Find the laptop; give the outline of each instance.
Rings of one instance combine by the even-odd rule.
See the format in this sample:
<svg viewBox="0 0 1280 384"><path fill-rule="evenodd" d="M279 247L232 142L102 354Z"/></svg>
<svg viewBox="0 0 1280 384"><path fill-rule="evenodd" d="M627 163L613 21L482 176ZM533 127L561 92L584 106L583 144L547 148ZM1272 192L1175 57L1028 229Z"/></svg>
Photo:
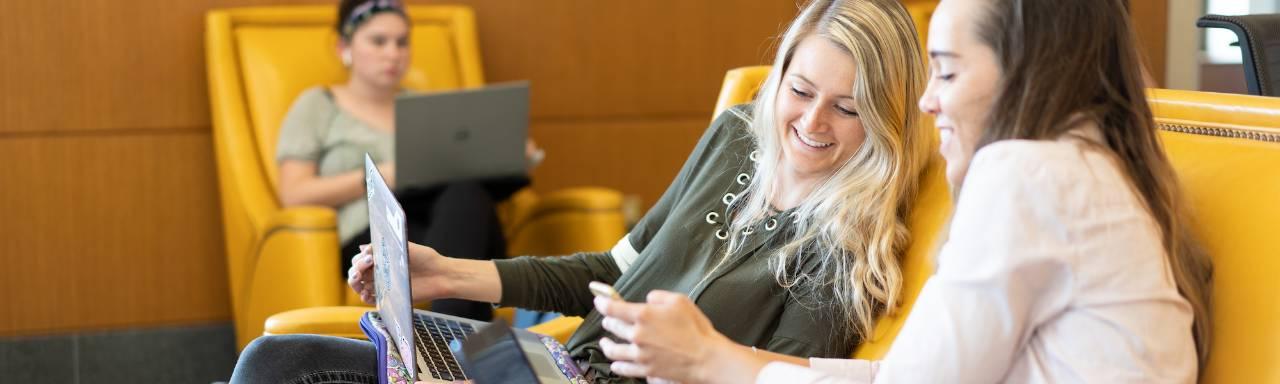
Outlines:
<svg viewBox="0 0 1280 384"><path fill-rule="evenodd" d="M366 154L365 164L372 250L374 257L375 290L377 309L361 317L360 326L374 343L378 353L379 383L394 383L424 381L430 383L445 383L461 380L472 380L478 384L507 381L509 377L535 378L529 382L548 383L586 383L564 346L551 337L509 327L502 322L488 323L413 308L408 266L408 245L405 230L405 213L383 179L371 157ZM483 335L474 340L468 338L478 332ZM503 372L495 371L493 367L503 367ZM460 365L458 357L469 363ZM495 359L494 356L509 356L505 359Z"/></svg>
<svg viewBox="0 0 1280 384"><path fill-rule="evenodd" d="M397 166L397 189L404 191L429 188L444 183L461 180L471 180L527 174L525 144L528 132L529 110L529 82L513 82L472 89L433 93L401 95L395 101L395 162Z"/></svg>

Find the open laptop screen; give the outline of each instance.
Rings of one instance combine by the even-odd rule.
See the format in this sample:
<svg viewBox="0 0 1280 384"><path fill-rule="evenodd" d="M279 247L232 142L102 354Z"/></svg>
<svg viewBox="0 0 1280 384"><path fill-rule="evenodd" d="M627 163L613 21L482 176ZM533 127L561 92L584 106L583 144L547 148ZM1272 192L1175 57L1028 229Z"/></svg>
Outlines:
<svg viewBox="0 0 1280 384"><path fill-rule="evenodd" d="M408 273L408 258L405 213L382 177L371 157L365 154L365 177L369 213L371 244L374 257L374 270L378 312L412 378L418 376L414 344L414 332L411 291Z"/></svg>

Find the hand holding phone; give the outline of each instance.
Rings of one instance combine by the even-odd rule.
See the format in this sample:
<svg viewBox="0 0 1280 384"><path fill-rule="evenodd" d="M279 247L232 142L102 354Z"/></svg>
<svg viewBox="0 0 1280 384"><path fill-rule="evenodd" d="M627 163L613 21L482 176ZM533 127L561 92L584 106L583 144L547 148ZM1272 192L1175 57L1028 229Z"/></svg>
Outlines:
<svg viewBox="0 0 1280 384"><path fill-rule="evenodd" d="M597 297L599 297L616 300L623 300L619 293L610 285L599 281L593 281L589 283L589 290Z"/></svg>

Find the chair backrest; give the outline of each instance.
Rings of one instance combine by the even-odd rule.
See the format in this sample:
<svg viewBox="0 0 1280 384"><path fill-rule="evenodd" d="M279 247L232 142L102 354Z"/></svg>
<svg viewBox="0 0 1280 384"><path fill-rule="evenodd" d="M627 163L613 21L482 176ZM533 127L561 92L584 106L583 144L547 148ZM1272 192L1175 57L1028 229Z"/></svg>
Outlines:
<svg viewBox="0 0 1280 384"><path fill-rule="evenodd" d="M1213 336L1209 365L1202 375L1202 381L1210 383L1280 382L1280 235L1280 155L1280 98L1152 89L1149 96L1165 149L1176 170L1195 219L1194 230L1213 260L1215 271L1212 306Z"/></svg>
<svg viewBox="0 0 1280 384"><path fill-rule="evenodd" d="M274 154L281 120L296 97L306 88L343 82L347 75L336 54L337 34L332 29L337 11L335 5L233 8L209 11L206 20L206 56L216 155L233 303L239 302L252 260L246 259L256 254L258 239L281 211L276 191L277 167ZM408 89L423 90L482 86L483 78L472 10L458 6L411 6L406 9L413 26L411 34L412 63L401 85Z"/></svg>
<svg viewBox="0 0 1280 384"><path fill-rule="evenodd" d="M281 122L293 100L306 88L344 82L348 74L336 56L337 35L333 30L336 6L291 6L287 7L255 7L211 11L209 15L209 38L223 45L215 54L213 46L209 48L209 58L230 59L232 67L219 74L218 82L239 80L241 103L244 107L267 179L274 190L276 181L275 146ZM483 86L483 78L472 10L458 6L410 6L407 11L413 26L410 39L412 55L411 64L401 84L407 89L430 90Z"/></svg>
<svg viewBox="0 0 1280 384"><path fill-rule="evenodd" d="M1280 14L1257 14L1240 16L1206 15L1197 20L1196 26L1204 28L1222 28L1234 32L1237 36L1242 53L1242 60L1248 92L1253 95L1280 96Z"/></svg>
<svg viewBox="0 0 1280 384"><path fill-rule="evenodd" d="M937 156L921 178L921 185L908 224L912 242L900 260L903 278L902 302L895 312L879 318L873 334L856 349L853 357L861 359L879 359L886 353L904 322L925 282L934 273L933 255L937 248L943 227L951 212L951 200L948 186L945 179L945 164ZM741 67L728 71L716 107L717 114L733 105L749 102L754 96L760 84L768 74L769 66Z"/></svg>

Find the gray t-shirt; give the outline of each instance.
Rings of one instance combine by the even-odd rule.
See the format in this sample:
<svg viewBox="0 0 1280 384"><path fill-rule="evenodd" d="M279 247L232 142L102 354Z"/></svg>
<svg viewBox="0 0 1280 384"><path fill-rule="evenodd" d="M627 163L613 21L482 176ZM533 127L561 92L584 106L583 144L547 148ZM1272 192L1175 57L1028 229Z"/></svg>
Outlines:
<svg viewBox="0 0 1280 384"><path fill-rule="evenodd" d="M276 159L278 163L288 159L311 161L316 163L320 177L324 177L363 169L365 152L369 153L375 162L391 161L394 153L394 134L372 128L340 108L327 88L322 85L305 90L294 102L284 119L277 143ZM367 202L363 199L356 199L337 207L337 220L339 240L344 244L368 227Z"/></svg>

